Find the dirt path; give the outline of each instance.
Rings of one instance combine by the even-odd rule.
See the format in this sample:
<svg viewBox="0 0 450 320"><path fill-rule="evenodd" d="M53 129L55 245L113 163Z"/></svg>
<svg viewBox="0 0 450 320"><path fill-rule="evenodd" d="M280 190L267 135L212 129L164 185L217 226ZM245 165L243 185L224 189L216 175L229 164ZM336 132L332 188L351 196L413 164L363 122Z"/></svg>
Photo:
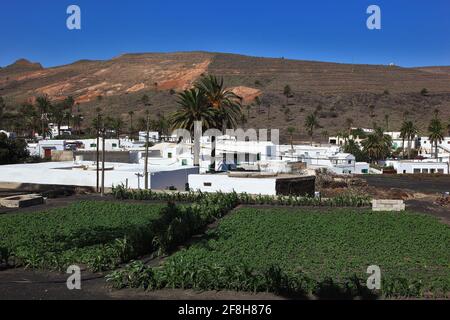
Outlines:
<svg viewBox="0 0 450 320"><path fill-rule="evenodd" d="M113 299L130 300L176 300L180 299L187 300L263 300L284 299L271 293L260 293L256 294L227 291L209 291L201 292L192 290L170 289L166 289L155 291L145 291L141 289L131 289L115 290L110 288L103 276L100 274L94 274L84 271L82 275L81 290L68 290L66 285L67 275L61 273L27 270L20 268L0 271L0 300L109 300Z"/></svg>

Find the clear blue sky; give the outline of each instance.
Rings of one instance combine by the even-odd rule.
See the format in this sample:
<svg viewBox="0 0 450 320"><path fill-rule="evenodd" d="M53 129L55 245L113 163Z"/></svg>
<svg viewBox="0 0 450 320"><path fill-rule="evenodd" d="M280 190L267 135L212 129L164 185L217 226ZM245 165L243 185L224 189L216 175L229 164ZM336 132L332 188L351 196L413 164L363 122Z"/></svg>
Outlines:
<svg viewBox="0 0 450 320"><path fill-rule="evenodd" d="M65 64L81 59L108 59L123 53L138 52L165 52L198 50L239 53L249 55L340 62L378 64L387 64L393 62L401 66L450 65L450 0L277 0L225 0L130 0L126 1L88 0L41 0L37 1L3 0L0 6L0 66L4 66L20 58L26 58L50 66ZM66 27L66 7L71 4L80 5L82 12L82 31L69 31ZM366 8L371 4L380 5L382 12L382 30L369 31L366 27Z"/></svg>

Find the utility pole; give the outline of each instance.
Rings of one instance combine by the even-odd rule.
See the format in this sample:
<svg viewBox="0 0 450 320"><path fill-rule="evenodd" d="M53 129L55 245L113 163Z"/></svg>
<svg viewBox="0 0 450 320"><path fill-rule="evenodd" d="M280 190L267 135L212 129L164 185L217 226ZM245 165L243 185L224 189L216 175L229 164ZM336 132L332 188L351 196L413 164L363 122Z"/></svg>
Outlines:
<svg viewBox="0 0 450 320"><path fill-rule="evenodd" d="M98 194L100 190L99 189L99 146L100 124L100 114L101 113L97 112L97 129L96 155L96 191Z"/></svg>
<svg viewBox="0 0 450 320"><path fill-rule="evenodd" d="M147 109L146 114L147 115L146 122L146 136L145 155L144 172L145 180L145 189L147 190L149 185L148 173L148 162L149 144L149 112Z"/></svg>
<svg viewBox="0 0 450 320"><path fill-rule="evenodd" d="M102 143L102 173L101 192L101 196L104 196L105 194L105 128L103 128Z"/></svg>

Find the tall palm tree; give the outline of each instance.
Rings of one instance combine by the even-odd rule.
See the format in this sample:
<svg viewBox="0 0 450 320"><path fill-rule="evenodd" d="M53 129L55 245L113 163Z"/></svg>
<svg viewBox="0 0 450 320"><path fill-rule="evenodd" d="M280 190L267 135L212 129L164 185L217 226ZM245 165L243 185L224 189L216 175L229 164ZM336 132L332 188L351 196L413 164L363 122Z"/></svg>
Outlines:
<svg viewBox="0 0 450 320"><path fill-rule="evenodd" d="M431 143L434 144L435 148L435 157L437 160L438 156L438 144L439 144L443 141L444 137L444 129L442 124L440 120L436 117L431 120L431 121L428 128L429 134L429 138Z"/></svg>
<svg viewBox="0 0 450 320"><path fill-rule="evenodd" d="M111 128L115 131L116 137L117 140L118 138L118 146L120 149L120 135L124 126L124 121L119 117L115 118L112 118L110 122Z"/></svg>
<svg viewBox="0 0 450 320"><path fill-rule="evenodd" d="M363 147L364 152L369 158L373 162L385 158L389 153L391 149L392 145L392 140L390 136L384 134L382 128L376 128L374 132L366 137L361 143Z"/></svg>
<svg viewBox="0 0 450 320"><path fill-rule="evenodd" d="M320 126L316 114L312 113L306 117L305 122L305 127L307 132L310 137L310 142L311 146L313 144L313 140L314 130L321 127Z"/></svg>
<svg viewBox="0 0 450 320"><path fill-rule="evenodd" d="M5 105L3 97L0 96L0 128L4 127L3 126L3 116L5 112L6 108L6 103Z"/></svg>
<svg viewBox="0 0 450 320"><path fill-rule="evenodd" d="M134 129L133 126L133 121L134 111L129 111L128 113L130 120L130 135L132 139Z"/></svg>
<svg viewBox="0 0 450 320"><path fill-rule="evenodd" d="M389 131L389 128L390 130L389 125L390 118L389 114L385 114L384 116L386 131L390 132Z"/></svg>
<svg viewBox="0 0 450 320"><path fill-rule="evenodd" d="M347 118L346 121L346 125L348 130L348 134L351 135L351 129L353 125L354 121L353 118Z"/></svg>
<svg viewBox="0 0 450 320"><path fill-rule="evenodd" d="M210 128L215 126L217 117L215 110L209 107L206 101L206 98L202 91L196 88L186 90L177 94L179 109L174 113L172 115L170 120L172 128L176 129L178 128L182 128L190 131L192 137L194 134L194 125L196 121L201 121L204 129ZM200 157L200 143L199 139L194 139L195 149L196 154L194 154L194 165L198 166Z"/></svg>
<svg viewBox="0 0 450 320"><path fill-rule="evenodd" d="M408 159L410 159L411 153L411 143L412 141L418 133L418 129L416 125L411 121L404 121L400 130L402 138L407 140L407 151Z"/></svg>
<svg viewBox="0 0 450 320"><path fill-rule="evenodd" d="M295 127L289 127L288 126L287 131L289 135L290 143L292 152L294 150L293 143L293 135L295 131Z"/></svg>
<svg viewBox="0 0 450 320"><path fill-rule="evenodd" d="M78 135L80 134L82 121L83 121L83 116L80 114L78 114L73 117L73 125L75 129L76 127L76 131Z"/></svg>
<svg viewBox="0 0 450 320"><path fill-rule="evenodd" d="M171 115L171 125L173 129L181 128L189 130L193 135L194 127L194 123L197 121L202 121L203 129L213 128L216 124L216 114L213 109L210 108L206 102L205 97L201 91L195 88L177 93L177 102L179 109Z"/></svg>
<svg viewBox="0 0 450 320"><path fill-rule="evenodd" d="M230 90L224 87L224 83L223 79L212 75L208 75L200 78L194 85L204 96L208 108L214 110L215 116L215 124L222 127L222 132L224 132L226 128L236 128L240 119L242 118L242 110L241 106L242 98L240 97ZM215 171L215 157L216 151L215 144L216 136L211 136L211 170Z"/></svg>
<svg viewBox="0 0 450 320"><path fill-rule="evenodd" d="M194 85L198 90L204 94L206 102L210 108L216 109L217 118L216 120L217 124L221 124L223 129L226 127L229 128L235 128L237 125L242 113L241 106L242 98L240 97L230 90L225 88L224 85L223 79L212 75L208 75L200 78Z"/></svg>
<svg viewBox="0 0 450 320"><path fill-rule="evenodd" d="M60 103L49 106L51 107L50 108L49 113L52 121L57 124L58 137L59 136L61 135L61 127L64 120L65 116L63 109L64 106Z"/></svg>
<svg viewBox="0 0 450 320"><path fill-rule="evenodd" d="M47 96L41 96L36 99L36 104L40 114L41 122L41 132L43 139L44 137L45 140L47 131L46 126L47 115L50 109L51 105L51 103Z"/></svg>

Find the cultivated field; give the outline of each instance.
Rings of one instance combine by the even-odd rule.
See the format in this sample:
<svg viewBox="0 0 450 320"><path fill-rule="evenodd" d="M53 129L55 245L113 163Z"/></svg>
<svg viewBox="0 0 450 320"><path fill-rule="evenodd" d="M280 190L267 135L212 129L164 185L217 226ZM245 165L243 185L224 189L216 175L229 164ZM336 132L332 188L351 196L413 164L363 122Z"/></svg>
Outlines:
<svg viewBox="0 0 450 320"><path fill-rule="evenodd" d="M151 242L153 238L151 226L159 216L160 211L163 205L157 204L148 205L142 204L123 204L111 202L80 201L65 207L53 209L44 212L22 213L0 215L0 261L6 262L10 265L52 269L62 269L74 263L84 264L93 270L110 269L115 266L146 250L151 250Z"/></svg>
<svg viewBox="0 0 450 320"><path fill-rule="evenodd" d="M291 295L315 295L321 297L347 297L370 294L364 290L367 266L378 265L382 273L382 290L376 293L383 296L442 296L449 293L450 285L450 228L431 217L409 213L375 213L359 209L333 209L247 208L237 210L223 219L215 230L206 233L202 240L187 249L175 253L159 268L148 269L138 264L131 265L125 272L126 276L144 274L148 277L137 283L125 282L127 286L137 285L155 289L165 287L207 289L211 290L268 291ZM124 285L123 274L115 273L110 278L119 285Z"/></svg>

